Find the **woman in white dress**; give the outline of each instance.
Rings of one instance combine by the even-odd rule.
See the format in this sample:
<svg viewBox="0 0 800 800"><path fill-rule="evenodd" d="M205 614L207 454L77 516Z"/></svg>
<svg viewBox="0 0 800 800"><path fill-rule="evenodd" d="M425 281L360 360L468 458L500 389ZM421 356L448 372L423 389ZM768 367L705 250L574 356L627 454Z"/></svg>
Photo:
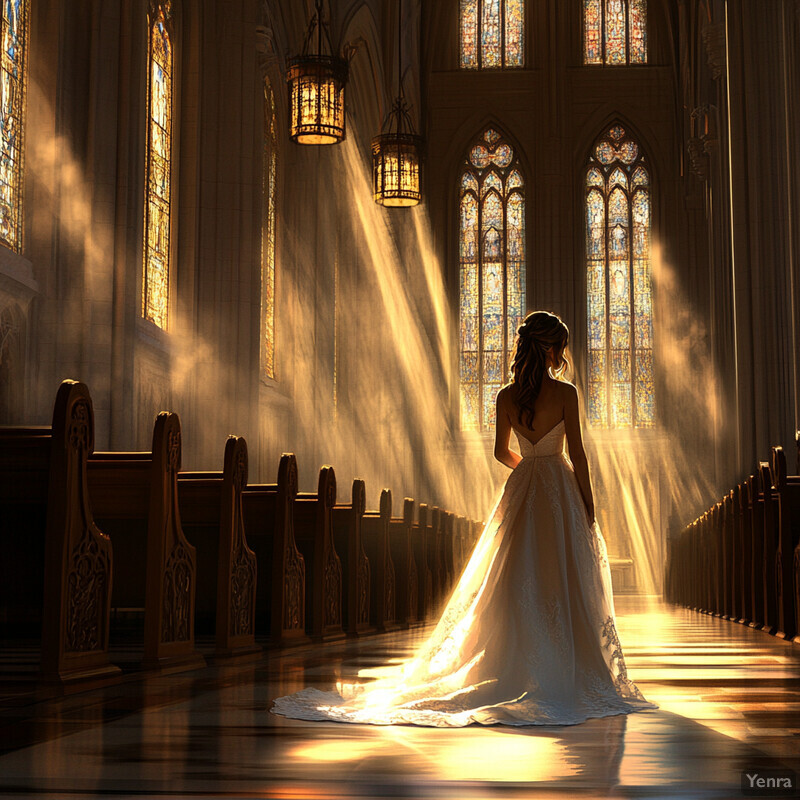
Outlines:
<svg viewBox="0 0 800 800"><path fill-rule="evenodd" d="M570 725L601 717L655 708L628 677L615 622L610 571L603 537L595 520L592 487L581 435L577 389L564 379L569 330L557 315L541 311L529 314L519 329L512 369L513 381L497 394L495 457L513 470L433 632L410 659L371 683L337 684L336 692L310 688L275 700L271 712L292 718L376 724L411 724L442 727L479 724L532 725ZM516 433L521 454L509 449L511 429Z"/></svg>

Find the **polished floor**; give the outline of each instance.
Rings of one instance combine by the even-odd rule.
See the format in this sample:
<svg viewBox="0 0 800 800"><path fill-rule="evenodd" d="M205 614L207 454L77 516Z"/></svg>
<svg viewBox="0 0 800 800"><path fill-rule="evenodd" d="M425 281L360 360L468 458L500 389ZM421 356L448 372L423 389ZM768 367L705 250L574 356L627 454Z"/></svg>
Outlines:
<svg viewBox="0 0 800 800"><path fill-rule="evenodd" d="M738 624L640 598L617 598L618 627L630 674L658 710L594 720L570 727L431 729L408 726L378 727L287 720L267 713L271 698L310 685L327 687L334 681L406 657L424 634L424 629L271 654L252 664L134 680L102 690L0 710L0 797L51 798L140 797L377 798L592 798L743 798L742 773L784 768L800 769L800 647Z"/></svg>

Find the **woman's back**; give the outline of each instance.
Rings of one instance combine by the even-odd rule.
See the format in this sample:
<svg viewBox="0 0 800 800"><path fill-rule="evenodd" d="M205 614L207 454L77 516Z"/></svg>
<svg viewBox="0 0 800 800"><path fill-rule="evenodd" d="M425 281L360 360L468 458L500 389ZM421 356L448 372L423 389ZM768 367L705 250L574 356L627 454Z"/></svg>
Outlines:
<svg viewBox="0 0 800 800"><path fill-rule="evenodd" d="M545 375L534 406L533 427L526 425L526 414L520 410L517 400L519 392L518 386L514 383L509 384L502 389L498 395L499 406L507 413L512 427L517 434L534 444L550 432L561 421L565 419L566 396L565 387L570 385L563 381L555 380Z"/></svg>

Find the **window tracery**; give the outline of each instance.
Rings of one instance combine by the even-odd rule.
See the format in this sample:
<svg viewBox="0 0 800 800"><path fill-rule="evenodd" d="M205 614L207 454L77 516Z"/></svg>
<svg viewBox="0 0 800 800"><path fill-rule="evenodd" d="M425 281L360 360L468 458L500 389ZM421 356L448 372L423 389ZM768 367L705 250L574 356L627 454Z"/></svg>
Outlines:
<svg viewBox="0 0 800 800"><path fill-rule="evenodd" d="M585 184L588 338L588 422L595 427L626 428L646 428L655 425L655 400L653 366L653 327L650 270L651 182L647 162L638 145L620 125L614 125L596 142L585 173Z"/></svg>
<svg viewBox="0 0 800 800"><path fill-rule="evenodd" d="M525 0L460 0L460 64L463 69L517 68L524 66L524 36Z"/></svg>
<svg viewBox="0 0 800 800"><path fill-rule="evenodd" d="M628 65L633 64L643 64L647 62L647 11L646 0L583 0L584 56L584 64Z"/></svg>
<svg viewBox="0 0 800 800"><path fill-rule="evenodd" d="M148 20L147 145L146 166L145 231L143 277L143 295L142 316L164 330L168 330L169 314L172 218L173 120L173 69L174 63L172 14L169 0L152 5Z"/></svg>
<svg viewBox="0 0 800 800"><path fill-rule="evenodd" d="M496 130L489 128L472 146L463 164L459 187L459 240L460 414L462 430L487 431L494 426L496 393L508 379L516 329L524 318L526 301L525 186L518 158L512 147Z"/></svg>
<svg viewBox="0 0 800 800"><path fill-rule="evenodd" d="M22 228L22 195L24 172L25 105L27 82L27 59L29 0L2 0L2 18L0 22L0 40L2 44L0 55L0 114L2 118L2 135L0 141L0 240L16 252L21 252L23 243Z"/></svg>
<svg viewBox="0 0 800 800"><path fill-rule="evenodd" d="M276 189L278 152L277 125L274 94L268 79L265 83L264 98L265 118L263 164L263 192L264 214L262 232L262 365L264 377L275 379L275 272L276 234Z"/></svg>

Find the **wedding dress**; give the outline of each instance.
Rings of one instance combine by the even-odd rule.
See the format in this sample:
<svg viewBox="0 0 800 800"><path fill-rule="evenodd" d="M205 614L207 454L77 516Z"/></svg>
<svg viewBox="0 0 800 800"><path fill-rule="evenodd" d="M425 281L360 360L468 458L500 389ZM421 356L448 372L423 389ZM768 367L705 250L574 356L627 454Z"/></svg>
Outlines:
<svg viewBox="0 0 800 800"><path fill-rule="evenodd" d="M604 539L597 524L589 524L574 470L565 450L565 432L563 419L534 445L518 433L522 459L512 472L433 632L409 660L389 670L389 674L369 683L337 684L337 692L309 688L276 700L271 711L290 718L378 724L410 724L441 727L481 724L528 725L569 725L600 717L656 708L629 678L616 628L610 572Z"/></svg>

